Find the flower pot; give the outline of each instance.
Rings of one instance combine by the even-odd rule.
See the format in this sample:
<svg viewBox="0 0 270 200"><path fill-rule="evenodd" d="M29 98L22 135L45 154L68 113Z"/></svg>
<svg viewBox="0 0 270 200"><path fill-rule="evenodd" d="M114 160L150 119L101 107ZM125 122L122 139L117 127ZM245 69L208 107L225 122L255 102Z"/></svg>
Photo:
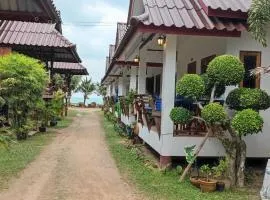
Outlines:
<svg viewBox="0 0 270 200"><path fill-rule="evenodd" d="M26 140L28 136L28 134L24 132L21 132L16 134L17 140L20 140L18 141L22 140Z"/></svg>
<svg viewBox="0 0 270 200"><path fill-rule="evenodd" d="M46 127L39 127L39 132L43 133L46 132Z"/></svg>
<svg viewBox="0 0 270 200"><path fill-rule="evenodd" d="M225 183L223 182L217 182L216 185L216 191L221 192L223 192L225 189Z"/></svg>
<svg viewBox="0 0 270 200"><path fill-rule="evenodd" d="M206 179L200 179L200 187L202 192L207 192L207 193L216 191L216 186L217 182L213 180L206 181Z"/></svg>
<svg viewBox="0 0 270 200"><path fill-rule="evenodd" d="M192 185L198 188L200 188L200 179L197 177L190 177L190 181Z"/></svg>

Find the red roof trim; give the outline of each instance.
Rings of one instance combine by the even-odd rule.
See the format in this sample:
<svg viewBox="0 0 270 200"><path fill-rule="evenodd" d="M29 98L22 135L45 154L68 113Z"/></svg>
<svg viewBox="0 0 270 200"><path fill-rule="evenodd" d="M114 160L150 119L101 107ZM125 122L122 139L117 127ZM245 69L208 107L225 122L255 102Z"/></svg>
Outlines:
<svg viewBox="0 0 270 200"><path fill-rule="evenodd" d="M200 30L196 28L189 29L185 28L170 27L160 26L159 27L152 25L148 26L141 24L138 27L138 31L141 32L159 33L166 34L188 35L201 36L211 36L230 37L239 37L241 36L241 32L239 31L229 31L221 30L223 31L216 30L200 29Z"/></svg>
<svg viewBox="0 0 270 200"><path fill-rule="evenodd" d="M158 68L162 68L163 67L163 63L157 63L151 62L147 62L146 65L148 67Z"/></svg>
<svg viewBox="0 0 270 200"><path fill-rule="evenodd" d="M198 0L199 3L205 12L209 17L222 17L227 18L242 19L246 19L248 18L248 14L244 12L238 11L234 11L230 9L226 10L218 9L214 9L210 7L207 6L203 1L204 0Z"/></svg>

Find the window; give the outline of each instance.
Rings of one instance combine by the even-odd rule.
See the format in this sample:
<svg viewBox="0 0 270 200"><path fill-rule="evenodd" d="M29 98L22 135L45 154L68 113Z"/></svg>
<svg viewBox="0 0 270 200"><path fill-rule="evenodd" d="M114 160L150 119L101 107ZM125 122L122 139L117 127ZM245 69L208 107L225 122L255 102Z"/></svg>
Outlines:
<svg viewBox="0 0 270 200"><path fill-rule="evenodd" d="M255 52L245 51L241 51L240 54L240 58L243 63L244 63L245 69L245 74L243 82L239 85L241 85L241 87L252 88L260 88L260 75L252 76L251 74L251 70L261 66L261 52Z"/></svg>
<svg viewBox="0 0 270 200"><path fill-rule="evenodd" d="M196 62L196 61L189 64L188 65L188 71L187 69L188 73L189 74L196 74L197 73L196 66Z"/></svg>
<svg viewBox="0 0 270 200"><path fill-rule="evenodd" d="M160 96L161 90L161 75L157 75L156 78L156 88L155 86L156 89L155 94L159 96Z"/></svg>
<svg viewBox="0 0 270 200"><path fill-rule="evenodd" d="M154 93L154 77L150 77L152 78L146 78L146 89L147 93L153 95Z"/></svg>
<svg viewBox="0 0 270 200"><path fill-rule="evenodd" d="M212 55L210 56L209 56L205 58L204 57L201 61L201 74L207 73L206 72L209 64L216 56L217 55Z"/></svg>

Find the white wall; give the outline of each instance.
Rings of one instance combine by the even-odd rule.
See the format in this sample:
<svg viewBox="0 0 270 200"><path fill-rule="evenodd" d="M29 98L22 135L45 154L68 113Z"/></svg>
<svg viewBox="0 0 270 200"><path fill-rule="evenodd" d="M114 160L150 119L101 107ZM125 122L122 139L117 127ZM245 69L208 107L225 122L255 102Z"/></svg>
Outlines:
<svg viewBox="0 0 270 200"><path fill-rule="evenodd" d="M269 145L270 139L270 110L261 112L261 114L264 118L265 123L264 124L263 133L246 137L247 149L247 157L270 157L270 143ZM262 66L270 66L270 47L265 48L257 42L253 40L249 33L244 32L240 38L227 38L227 54L231 54L236 56L240 56L240 51L261 51L262 61ZM261 80L261 89L266 90L270 95L270 75L264 75ZM268 37L268 42L270 39L270 37Z"/></svg>

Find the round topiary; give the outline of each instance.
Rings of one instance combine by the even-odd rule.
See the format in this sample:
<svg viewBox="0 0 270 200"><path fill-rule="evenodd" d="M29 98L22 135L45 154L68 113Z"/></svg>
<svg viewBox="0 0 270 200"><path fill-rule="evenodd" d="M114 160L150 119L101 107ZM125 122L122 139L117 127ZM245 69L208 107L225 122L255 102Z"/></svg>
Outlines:
<svg viewBox="0 0 270 200"><path fill-rule="evenodd" d="M198 99L203 95L205 91L205 87L203 79L198 75L196 74L187 74L189 75L184 75L182 79L178 81L176 88L177 94L188 98L192 98L194 100Z"/></svg>
<svg viewBox="0 0 270 200"><path fill-rule="evenodd" d="M202 113L202 117L208 124L221 123L226 120L226 113L223 107L223 106L218 103L211 103L209 104L203 108Z"/></svg>
<svg viewBox="0 0 270 200"><path fill-rule="evenodd" d="M246 109L261 110L265 110L269 108L270 106L270 97L264 90L258 89L242 88L238 88L229 93L229 94L226 100L226 104L228 105L230 109L238 110L240 111Z"/></svg>
<svg viewBox="0 0 270 200"><path fill-rule="evenodd" d="M176 124L185 124L189 122L192 118L192 113L188 110L182 107L176 107L171 110L170 117L172 121Z"/></svg>
<svg viewBox="0 0 270 200"><path fill-rule="evenodd" d="M212 92L213 86L214 88L214 83L212 82L211 81L207 74L205 74L201 75L201 76L204 81L205 85L205 92L204 96L205 95L208 97L210 97ZM218 85L216 86L215 97L218 98L220 97L225 93L226 89L225 85Z"/></svg>
<svg viewBox="0 0 270 200"><path fill-rule="evenodd" d="M240 83L243 79L244 77L245 69L243 63L238 59L240 58L230 55L225 55L217 57L209 63L209 65L207 69L207 74L211 80L212 82L223 85L227 86L232 85L236 85Z"/></svg>
<svg viewBox="0 0 270 200"><path fill-rule="evenodd" d="M232 127L236 132L239 136L245 136L251 134L256 134L262 131L263 126L264 122L262 117L259 114L259 113L251 109L247 109L242 111L241 111L236 114L232 121Z"/></svg>

